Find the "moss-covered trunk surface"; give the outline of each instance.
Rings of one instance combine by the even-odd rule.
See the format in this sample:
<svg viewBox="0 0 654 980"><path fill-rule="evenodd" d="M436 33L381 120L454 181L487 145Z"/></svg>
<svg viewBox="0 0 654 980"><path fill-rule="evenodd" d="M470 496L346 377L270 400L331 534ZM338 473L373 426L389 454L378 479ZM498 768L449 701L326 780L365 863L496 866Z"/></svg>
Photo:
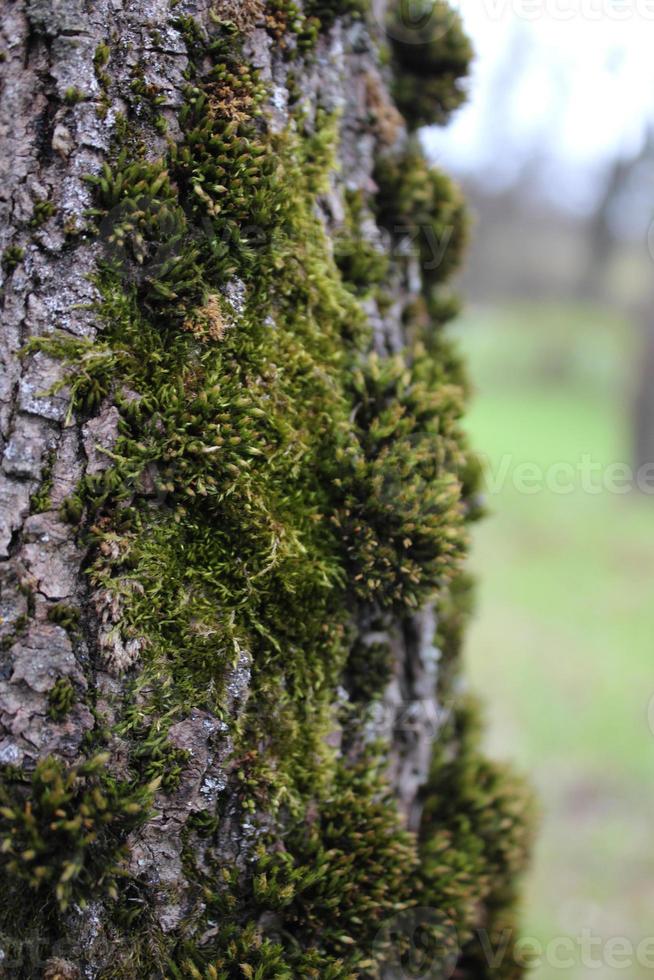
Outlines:
<svg viewBox="0 0 654 980"><path fill-rule="evenodd" d="M3 14L0 193L2 259L0 561L0 967L8 977L179 978L516 977L522 972L514 947L514 887L529 845L529 800L522 786L480 754L473 705L460 693L459 652L471 591L463 570L467 522L477 516L476 466L459 428L466 380L443 329L457 307L446 286L465 239L465 214L457 191L443 174L426 166L414 130L423 122L443 122L460 101L470 52L456 17L438 0L416 10L345 0L6 0Z"/></svg>

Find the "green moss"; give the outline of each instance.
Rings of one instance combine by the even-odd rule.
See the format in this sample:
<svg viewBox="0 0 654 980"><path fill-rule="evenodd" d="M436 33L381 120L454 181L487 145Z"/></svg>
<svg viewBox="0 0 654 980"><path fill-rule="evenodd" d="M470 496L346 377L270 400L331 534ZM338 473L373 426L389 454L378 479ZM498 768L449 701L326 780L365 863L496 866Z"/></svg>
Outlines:
<svg viewBox="0 0 654 980"><path fill-rule="evenodd" d="M403 250L418 260L427 297L434 286L447 280L459 264L467 239L467 217L464 203L457 187L451 180L427 162L417 142L411 142L402 156L387 155L379 159L375 175L379 190L376 202L378 220L395 238L404 243Z"/></svg>
<svg viewBox="0 0 654 980"><path fill-rule="evenodd" d="M63 521L72 525L78 525L82 517L84 506L84 502L78 494L72 494L63 501L60 508L60 513Z"/></svg>
<svg viewBox="0 0 654 980"><path fill-rule="evenodd" d="M23 355L42 350L75 366L64 377L49 389L49 393L54 394L70 385L71 397L69 412L66 421L70 421L74 410L88 415L99 406L103 398L108 394L121 352L116 353L106 344L93 342L86 339L72 338L68 334L56 332L43 338L32 338L23 349Z"/></svg>
<svg viewBox="0 0 654 980"><path fill-rule="evenodd" d="M265 972L244 975L320 978L327 977L342 980L353 975L367 976L366 960L370 961L375 938L384 920L404 907L417 861L414 838L404 830L372 757L353 770L338 767L327 798L314 802L312 817L295 822L280 841L272 841L258 849L251 875L244 881L222 868L205 880L204 896L210 913L222 924L214 945L221 951L217 954L208 949L189 963L201 971L199 976L233 977L245 965ZM271 921L271 937L253 922ZM246 908L253 921L244 924L241 916Z"/></svg>
<svg viewBox="0 0 654 980"><path fill-rule="evenodd" d="M370 0L307 0L305 7L307 14L318 18L323 28L327 28L331 26L336 18L342 16L362 16L368 9Z"/></svg>
<svg viewBox="0 0 654 980"><path fill-rule="evenodd" d="M299 941L313 945L330 957L359 960L363 951L350 949L358 942L365 948L374 937L385 917L399 909L409 896L406 884L417 864L413 837L403 830L391 798L375 770L375 758L368 758L355 769L337 769L328 799L318 804L315 820L303 822L285 838L285 849L292 858L294 893L292 900L275 886L270 889L281 906L286 926ZM254 882L255 894L269 904L269 872L265 881L255 876ZM268 859L271 866L292 864L282 854Z"/></svg>
<svg viewBox="0 0 654 980"><path fill-rule="evenodd" d="M23 261L24 255L24 250L22 247L15 245L10 245L4 251L2 257L2 266L5 272L10 273Z"/></svg>
<svg viewBox="0 0 654 980"><path fill-rule="evenodd" d="M146 818L155 785L133 788L116 782L103 773L109 756L100 755L74 768L68 768L58 760L46 759L40 762L31 776L6 769L0 787L0 871L3 883L3 894L31 903L30 896L39 902L65 909L74 901L83 904L89 897L101 894L116 896L116 879L124 852L124 842L129 831Z"/></svg>
<svg viewBox="0 0 654 980"><path fill-rule="evenodd" d="M21 614L13 621L11 631L4 636L0 641L0 650L9 650L14 644L25 632L29 623L29 616L26 614Z"/></svg>
<svg viewBox="0 0 654 980"><path fill-rule="evenodd" d="M171 713L160 715L153 720L148 711L143 711L134 703L127 712L124 720L117 730L118 735L129 735L132 747L130 763L136 779L140 782L158 780L166 793L178 788L181 776L190 759L189 753L174 746L169 739L168 732L172 719Z"/></svg>
<svg viewBox="0 0 654 980"><path fill-rule="evenodd" d="M317 20L309 21L305 15L300 5L292 0L267 0L265 7L265 21L267 30L276 41L286 46L289 36L297 39L301 37L308 37L310 31L313 35L313 44L317 38L317 30L319 26Z"/></svg>
<svg viewBox="0 0 654 980"><path fill-rule="evenodd" d="M82 498L97 515L138 494L132 506L120 511L121 558L110 564L100 551L91 573L96 584L114 591L126 577L138 579L143 593L131 597L123 622L132 635L148 636L144 687L155 688L162 676L176 676L168 695L177 703L205 704L220 715L227 681L241 650L249 650L256 663L253 680L261 695L256 718L245 719L245 732L268 713L271 734L265 754L288 760L279 775L280 788L315 775L329 693L345 655L338 536L321 512L329 508L334 446L347 438L348 402L333 381L347 365L347 349L362 324L361 312L340 282L311 203L330 155L330 127L325 126L316 138L268 137L265 142L248 126L228 121L197 87L181 117L187 136L166 163L119 165L96 180L100 216L146 192L153 208L138 229L143 261L168 233L160 211L175 214L180 266L192 274L159 302L162 275L149 274L147 284L128 281L136 235L120 214L113 233L126 252L101 269L103 341L90 346L54 336L37 344L75 365L68 377L75 409L89 412L105 394L113 378L120 377L140 398L122 404L123 436L114 450L115 467L80 487ZM217 342L201 343L185 329L189 308L237 274L257 285L235 325ZM156 462L156 491L174 505L157 516L138 492L144 473ZM188 222L189 214L217 232L195 244ZM255 223L274 232L254 250L245 236ZM305 281L298 277L297 241L307 242L301 260L311 273ZM305 196L293 197L280 178L285 169L289 187L307 186ZM225 69L210 72L205 84L211 93ZM315 689L315 698L300 706L296 692ZM277 327L262 322L261 308L274 312ZM224 237L230 248L215 245ZM304 724L312 714L317 725Z"/></svg>
<svg viewBox="0 0 654 980"><path fill-rule="evenodd" d="M103 68L108 64L111 52L109 45L103 42L96 47L94 54L93 62L96 70Z"/></svg>
<svg viewBox="0 0 654 980"><path fill-rule="evenodd" d="M276 42L289 55L294 51L304 54L313 51L317 43L321 31L330 29L338 17L346 16L361 17L369 7L368 0L306 0L302 6L293 0L266 0L265 9L265 22L266 28Z"/></svg>
<svg viewBox="0 0 654 980"><path fill-rule="evenodd" d="M350 700L359 705L368 705L383 694L392 676L393 653L388 641L382 639L365 641L357 635L350 649L344 672L344 681ZM374 621L370 625L373 636L375 625ZM383 620L379 622L380 631L384 626Z"/></svg>
<svg viewBox="0 0 654 980"><path fill-rule="evenodd" d="M291 825L282 839L259 848L251 873L244 879L222 867L200 875L210 916L221 924L208 948L178 958L172 976L231 977L246 975L323 978L379 977L381 968L409 956L414 941L433 969L436 962L457 962L464 975L503 978L519 975L510 942L500 969L490 969L479 944L486 938L497 942L504 928L515 939L515 883L523 870L530 843L532 804L521 783L479 755L476 723L470 705L458 707L447 735L460 742L456 760L437 755L430 784L425 791L424 812L419 839L401 829L401 822L370 757L357 768L337 768L328 797L313 801L308 817ZM429 912L418 935L411 928L414 906ZM402 922L409 926L402 936Z"/></svg>
<svg viewBox="0 0 654 980"><path fill-rule="evenodd" d="M386 279L389 269L389 259L380 244L369 241L363 233L362 224L365 218L363 195L361 191L348 191L346 195L346 221L336 241L335 253L337 265L345 283L351 286L356 295L364 296Z"/></svg>
<svg viewBox="0 0 654 980"><path fill-rule="evenodd" d="M76 630L79 624L80 614L80 610L65 603L60 602L48 608L48 620L61 626L65 629L71 631Z"/></svg>
<svg viewBox="0 0 654 980"><path fill-rule="evenodd" d="M57 211L56 205L52 201L46 200L42 200L35 203L29 224L32 229L37 229L46 223Z"/></svg>
<svg viewBox="0 0 654 980"><path fill-rule="evenodd" d="M108 43L102 42L96 48L93 59L94 72L100 88L100 95L96 107L96 114L99 119L105 119L108 113L110 102L108 91L111 80L109 74L105 69L109 63L111 55L111 50Z"/></svg>
<svg viewBox="0 0 654 980"><path fill-rule="evenodd" d="M463 28L460 16L445 0L419 0L408 7L403 0L396 0L391 9L388 27L388 33L391 39L395 76L394 95L398 106L412 128L433 123L443 124L454 110L460 106L467 96L464 84L472 58L472 48Z"/></svg>
<svg viewBox="0 0 654 980"><path fill-rule="evenodd" d="M65 104L69 106L73 106L85 100L87 97L82 90L74 86L70 86L65 90L64 99Z"/></svg>
<svg viewBox="0 0 654 980"><path fill-rule="evenodd" d="M69 678L58 678L48 695L48 715L50 719L57 722L63 720L72 708L76 700L75 688Z"/></svg>
<svg viewBox="0 0 654 980"><path fill-rule="evenodd" d="M432 774L426 793L420 835L421 874L427 905L448 911L462 954L462 964L471 976L497 980L522 975L512 948L517 937L516 910L517 890L529 857L535 820L533 798L526 786L504 767L488 760L480 753L478 711L474 702L462 702L455 709L432 762ZM483 942L506 950L501 964L494 968L488 962ZM454 754L446 746L453 741L457 750Z"/></svg>
<svg viewBox="0 0 654 980"><path fill-rule="evenodd" d="M30 509L32 513L41 513L50 509L51 503L50 497L53 485L53 471L57 453L53 450L48 453L44 462L41 479L41 484L37 492L31 495L30 500Z"/></svg>
<svg viewBox="0 0 654 980"><path fill-rule="evenodd" d="M133 77L130 84L131 97L130 102L131 116L139 121L140 126L149 124L157 131L163 134L167 134L167 124L165 116L161 112L162 107L166 105L166 97L158 86L145 80L145 70L143 65L139 63L133 68Z"/></svg>
<svg viewBox="0 0 654 980"><path fill-rule="evenodd" d="M460 447L458 422L462 409L461 391L449 381L441 366L420 346L408 357L399 356L382 360L372 354L352 376L352 386L356 396L356 419L360 452L344 458L339 484L345 493L342 508L334 518L345 541L354 589L362 600L375 601L385 607L416 607L431 596L457 565L463 546L460 470L464 462Z"/></svg>
<svg viewBox="0 0 654 980"><path fill-rule="evenodd" d="M168 974L172 980L220 980L233 977L244 978L257 978L257 980L292 980L293 975L289 966L285 959L281 945L263 937L253 922L245 927L222 926L219 931L222 953L213 963L197 965L191 958L186 957L182 959L179 965L171 963L168 967Z"/></svg>

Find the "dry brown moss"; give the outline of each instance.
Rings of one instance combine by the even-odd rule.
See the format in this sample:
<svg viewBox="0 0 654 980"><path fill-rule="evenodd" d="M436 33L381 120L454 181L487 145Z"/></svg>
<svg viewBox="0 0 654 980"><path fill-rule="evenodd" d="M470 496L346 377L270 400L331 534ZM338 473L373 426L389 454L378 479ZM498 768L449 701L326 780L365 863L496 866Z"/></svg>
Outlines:
<svg viewBox="0 0 654 980"><path fill-rule="evenodd" d="M264 0L214 0L214 12L220 18L233 23L241 31L249 31L263 21L265 6Z"/></svg>

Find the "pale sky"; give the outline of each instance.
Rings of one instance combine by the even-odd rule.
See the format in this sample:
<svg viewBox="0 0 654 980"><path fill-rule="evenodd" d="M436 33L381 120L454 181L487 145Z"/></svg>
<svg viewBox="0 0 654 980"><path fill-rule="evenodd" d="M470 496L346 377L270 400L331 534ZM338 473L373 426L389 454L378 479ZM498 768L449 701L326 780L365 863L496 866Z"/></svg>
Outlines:
<svg viewBox="0 0 654 980"><path fill-rule="evenodd" d="M641 144L648 121L654 118L654 0L459 0L457 5L477 52L470 88L471 100L446 131L431 129L424 134L429 154L460 173L474 171L496 187L510 181L535 154L542 159L535 182L557 204L584 211L596 192L598 175L613 156L635 154Z"/></svg>

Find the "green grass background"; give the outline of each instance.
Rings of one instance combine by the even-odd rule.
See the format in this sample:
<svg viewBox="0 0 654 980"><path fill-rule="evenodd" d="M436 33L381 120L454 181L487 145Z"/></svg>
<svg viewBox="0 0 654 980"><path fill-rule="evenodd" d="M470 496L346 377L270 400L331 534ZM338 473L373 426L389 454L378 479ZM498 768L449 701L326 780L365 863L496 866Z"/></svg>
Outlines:
<svg viewBox="0 0 654 980"><path fill-rule="evenodd" d="M530 777L541 798L542 824L533 869L528 882L523 932L547 946L559 936L574 939L574 962L565 967L569 952L552 946L533 976L539 980L627 977L633 980L654 973L654 940L649 947L649 967L630 964L611 940L622 936L635 945L654 934L654 734L648 725L648 703L654 692L654 496L586 493L579 486L570 494L518 492L509 475L500 491L488 495L489 518L474 530L472 566L479 580L477 614L467 642L468 677L487 703L488 746L493 756L512 759ZM576 465L585 453L596 463L630 462L630 413L639 351L629 324L591 309L550 307L471 311L459 324L456 335L467 358L475 393L467 423L474 445L496 470L506 453L513 467L526 461L544 467L563 460ZM583 929L598 940L582 945Z"/></svg>

